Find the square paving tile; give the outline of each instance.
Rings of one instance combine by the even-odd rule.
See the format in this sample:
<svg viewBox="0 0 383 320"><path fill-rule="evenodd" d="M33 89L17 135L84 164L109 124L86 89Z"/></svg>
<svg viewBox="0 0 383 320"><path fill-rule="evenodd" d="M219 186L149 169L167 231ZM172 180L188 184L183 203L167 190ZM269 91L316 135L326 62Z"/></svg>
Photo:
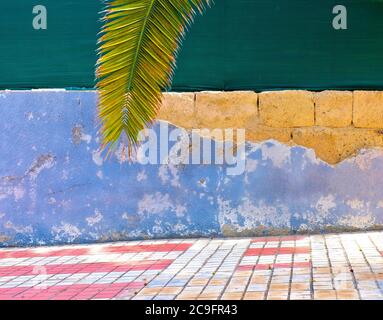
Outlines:
<svg viewBox="0 0 383 320"><path fill-rule="evenodd" d="M156 240L56 247L22 249L18 248L0 249L0 299L81 300L95 299L100 300L108 299L161 300L178 299L197 300L219 299L274 300L338 299L343 300L383 300L383 232L365 232L361 233L327 235L270 237L235 239L212 239Z"/></svg>

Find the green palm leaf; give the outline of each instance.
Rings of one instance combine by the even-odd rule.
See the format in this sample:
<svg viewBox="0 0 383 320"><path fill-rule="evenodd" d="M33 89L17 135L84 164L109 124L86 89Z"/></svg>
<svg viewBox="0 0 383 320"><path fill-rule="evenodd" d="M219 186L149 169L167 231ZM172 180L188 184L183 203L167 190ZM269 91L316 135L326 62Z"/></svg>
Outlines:
<svg viewBox="0 0 383 320"><path fill-rule="evenodd" d="M210 4L210 0L108 0L105 11L104 21L99 42L97 69L97 88L99 92L99 102L98 111L103 141L102 146L110 151L119 140L122 133L126 134L129 146L137 147L139 131L152 124L158 112L162 96L161 91L169 86L174 71L176 54L187 27L191 24L196 13L202 13L206 6Z"/></svg>

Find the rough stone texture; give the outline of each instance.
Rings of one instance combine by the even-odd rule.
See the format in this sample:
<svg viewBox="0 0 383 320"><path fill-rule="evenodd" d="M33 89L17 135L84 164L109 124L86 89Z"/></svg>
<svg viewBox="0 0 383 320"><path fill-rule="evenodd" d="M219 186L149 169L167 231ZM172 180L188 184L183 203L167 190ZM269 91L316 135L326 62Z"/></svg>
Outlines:
<svg viewBox="0 0 383 320"><path fill-rule="evenodd" d="M256 120L258 113L257 105L258 101L258 97L257 93L249 91L237 91L233 92L201 92L196 94L196 123L199 128L246 128L248 123Z"/></svg>
<svg viewBox="0 0 383 320"><path fill-rule="evenodd" d="M259 120L255 120L248 124L248 126L246 129L246 140L253 142L259 142L271 139L286 143L290 141L292 133L292 128L279 128L269 127L261 124Z"/></svg>
<svg viewBox="0 0 383 320"><path fill-rule="evenodd" d="M352 125L353 94L349 91L324 91L322 92L314 93L315 109L316 121L316 125L320 126L329 127L346 127Z"/></svg>
<svg viewBox="0 0 383 320"><path fill-rule="evenodd" d="M193 93L163 93L163 99L158 118L172 123L176 123L178 127L179 126L188 129L195 128L194 104L195 94Z"/></svg>
<svg viewBox="0 0 383 320"><path fill-rule="evenodd" d="M317 156L319 158L330 164L336 164L345 159L356 154L360 149L370 147L383 147L383 134L379 130L346 128L336 129L317 127L311 128L299 128L293 130L293 142L299 145L314 149Z"/></svg>
<svg viewBox="0 0 383 320"><path fill-rule="evenodd" d="M382 135L380 131L372 128L379 128L383 126L379 124L379 106L383 104L382 92L360 91L355 92L354 121L358 125L366 128L352 128L353 93L348 91L325 91L318 93L313 93L305 91L281 91L279 92L266 92L258 94L251 92L203 92L195 94L189 93L165 94L164 103L159 118L188 129L193 128L246 128L246 140L250 142L260 142L270 139L289 144L303 145L314 149L320 159L332 164L337 163L353 155L361 148L382 146ZM313 114L314 102L316 106L316 124L321 126L314 127L314 118ZM258 117L257 102L258 97L259 101L260 114ZM203 137L216 138L210 134Z"/></svg>
<svg viewBox="0 0 383 320"><path fill-rule="evenodd" d="M259 93L259 106L260 118L265 125L273 127L299 127L314 126L314 106L313 93L308 91L296 90L285 90L287 91L265 92Z"/></svg>
<svg viewBox="0 0 383 320"><path fill-rule="evenodd" d="M383 128L383 91L354 91L354 99L353 122L355 127L368 128Z"/></svg>

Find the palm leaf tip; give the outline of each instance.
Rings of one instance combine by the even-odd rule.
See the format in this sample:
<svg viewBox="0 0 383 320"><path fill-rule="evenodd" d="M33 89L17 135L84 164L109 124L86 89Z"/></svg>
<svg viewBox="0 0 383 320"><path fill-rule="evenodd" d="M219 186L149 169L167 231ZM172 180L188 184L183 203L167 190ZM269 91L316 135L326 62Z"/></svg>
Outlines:
<svg viewBox="0 0 383 320"><path fill-rule="evenodd" d="M175 58L186 29L191 24L196 13L202 13L210 4L210 0L108 0L104 11L103 26L100 33L96 77L99 94L98 113L100 121L100 131L103 141L103 146L109 149L116 145L120 138L122 133L125 133L129 144L135 147L138 143L138 136L141 130L153 123L161 103L162 90L169 87L175 66Z"/></svg>

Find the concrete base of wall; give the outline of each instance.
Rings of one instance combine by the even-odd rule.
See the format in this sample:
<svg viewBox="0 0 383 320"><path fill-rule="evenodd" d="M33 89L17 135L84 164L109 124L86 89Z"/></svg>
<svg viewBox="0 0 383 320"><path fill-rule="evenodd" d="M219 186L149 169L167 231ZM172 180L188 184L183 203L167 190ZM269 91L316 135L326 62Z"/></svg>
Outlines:
<svg viewBox="0 0 383 320"><path fill-rule="evenodd" d="M246 144L246 166L243 175L227 175L228 165L143 165L135 161L130 162L122 145L111 159L104 160L98 151L99 145L95 124L97 96L95 92L56 91L0 92L0 128L2 132L0 145L0 246L21 246L169 237L222 236L244 236L371 229L383 227L383 150L378 148L362 149L355 155L334 165L329 164L317 157L313 149L281 143L274 140ZM159 131L161 121L154 128Z"/></svg>

